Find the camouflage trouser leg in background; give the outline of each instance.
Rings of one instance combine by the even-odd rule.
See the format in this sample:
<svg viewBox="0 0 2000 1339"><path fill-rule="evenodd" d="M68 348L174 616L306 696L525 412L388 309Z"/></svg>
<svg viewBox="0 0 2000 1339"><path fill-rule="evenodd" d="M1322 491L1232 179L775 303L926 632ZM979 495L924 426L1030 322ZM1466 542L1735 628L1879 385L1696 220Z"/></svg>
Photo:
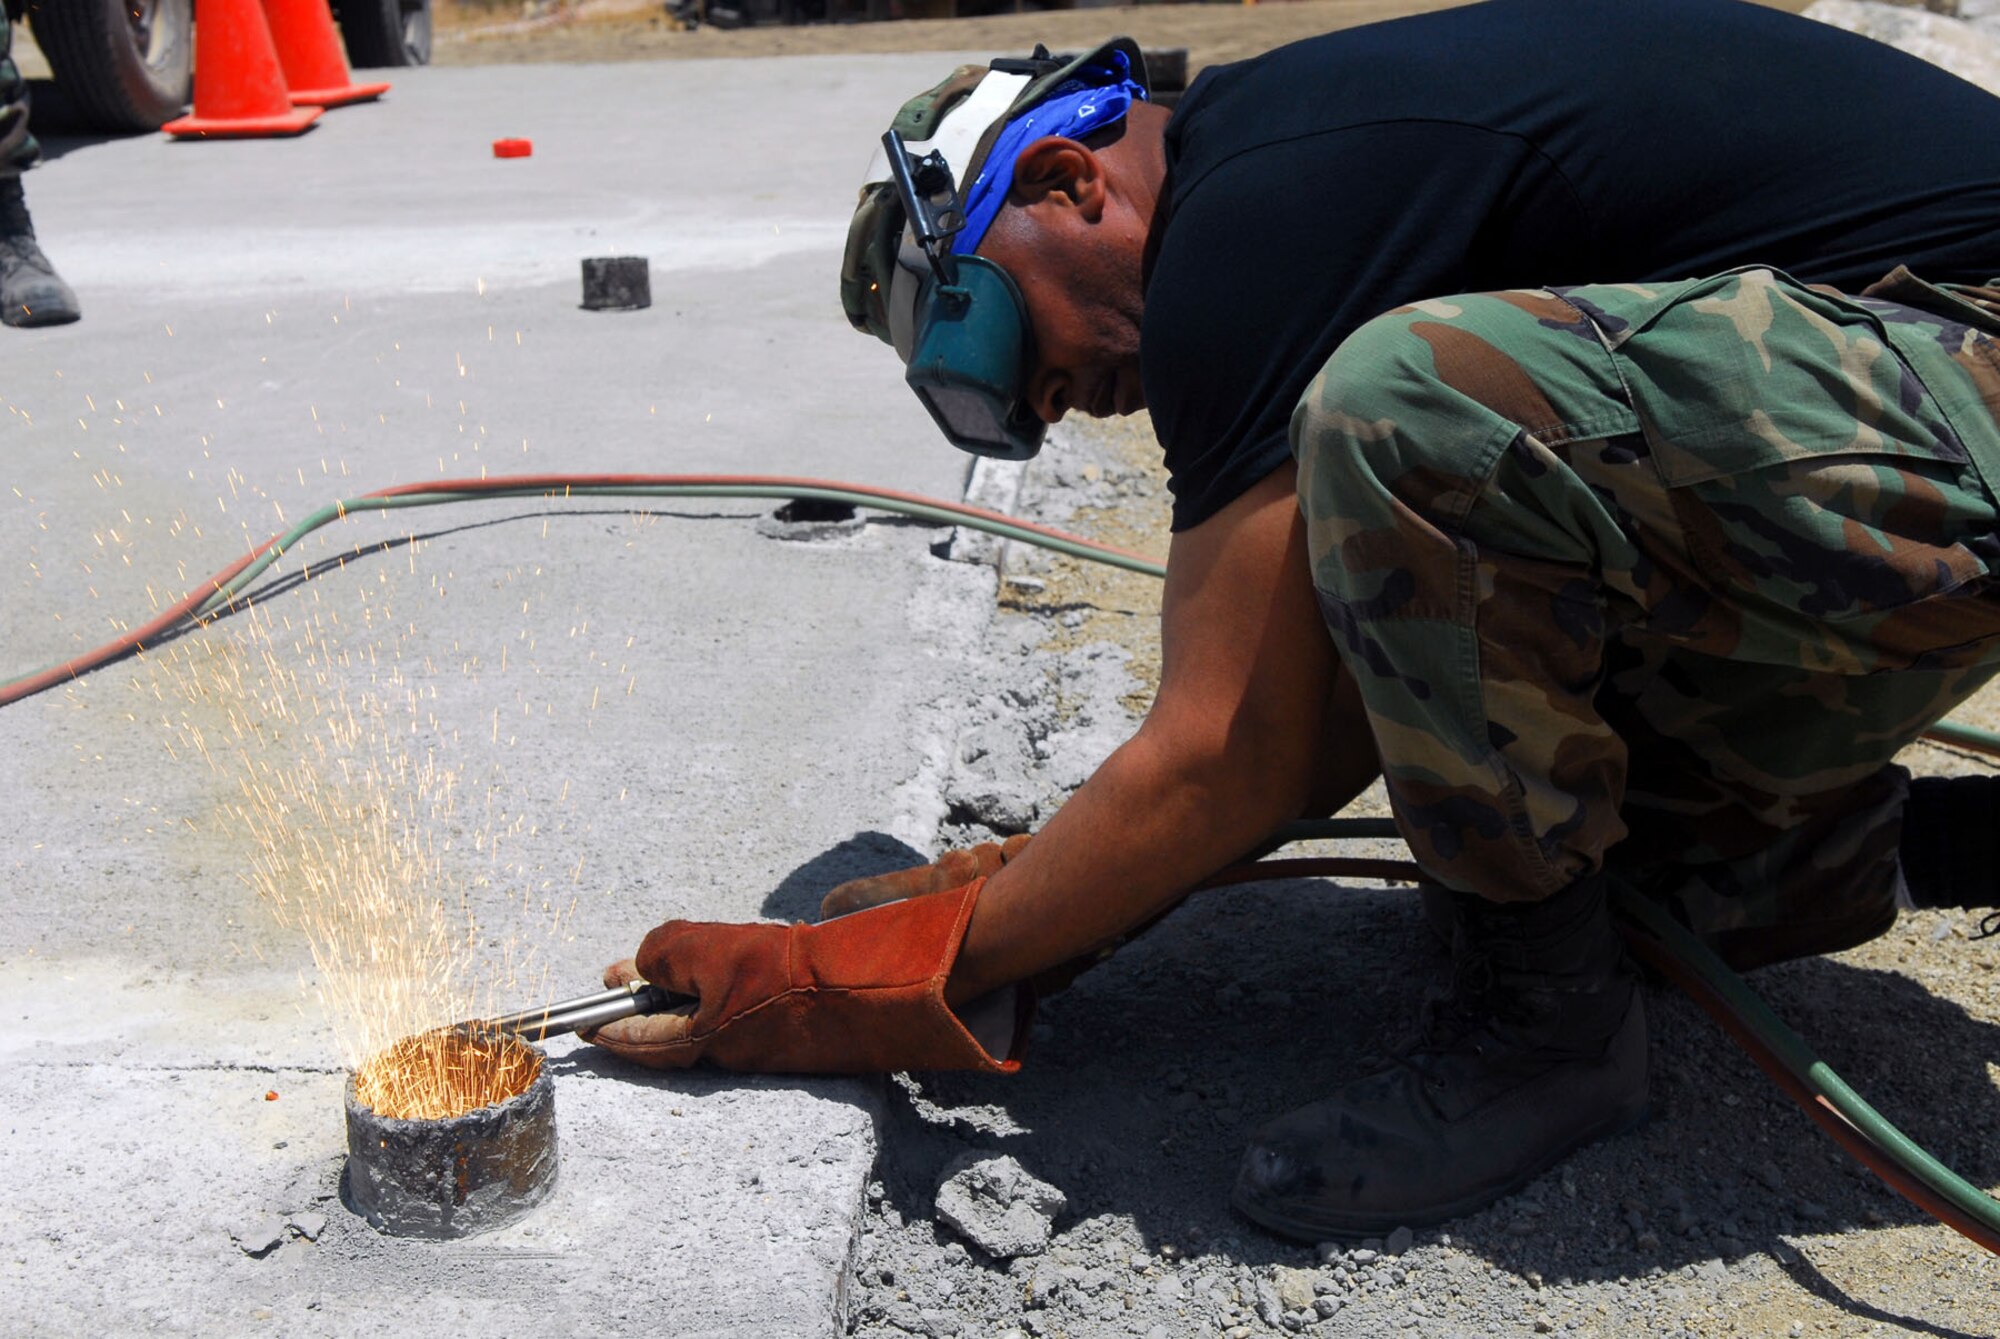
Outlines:
<svg viewBox="0 0 2000 1339"><path fill-rule="evenodd" d="M28 93L26 81L11 58L11 26L4 9L0 7L0 178L14 176L39 162L40 148L28 130Z"/></svg>
<svg viewBox="0 0 2000 1339"><path fill-rule="evenodd" d="M1334 640L1365 701L1396 818L1421 868L1444 886L1501 900L1536 900L1604 866L1684 905L1695 925L1740 963L1857 943L1891 921L1903 779L1889 758L2000 669L2000 516L1979 462L2000 476L2000 345L1969 324L1906 305L1806 288L1765 269L1658 287L1607 286L1452 297L1418 304L1371 321L1341 346L1299 403L1291 427L1316 588Z"/></svg>

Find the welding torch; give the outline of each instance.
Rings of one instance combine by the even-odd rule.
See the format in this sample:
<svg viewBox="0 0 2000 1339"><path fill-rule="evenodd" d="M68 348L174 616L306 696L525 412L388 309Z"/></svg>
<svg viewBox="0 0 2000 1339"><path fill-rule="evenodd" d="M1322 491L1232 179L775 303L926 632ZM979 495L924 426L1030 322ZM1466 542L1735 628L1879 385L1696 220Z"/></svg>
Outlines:
<svg viewBox="0 0 2000 1339"><path fill-rule="evenodd" d="M540 1041L549 1037L599 1026L624 1018L659 1012L695 1003L695 997L668 992L639 979L627 984L592 994L500 1017L480 1020L464 1025L479 1030L513 1033L528 1041Z"/></svg>

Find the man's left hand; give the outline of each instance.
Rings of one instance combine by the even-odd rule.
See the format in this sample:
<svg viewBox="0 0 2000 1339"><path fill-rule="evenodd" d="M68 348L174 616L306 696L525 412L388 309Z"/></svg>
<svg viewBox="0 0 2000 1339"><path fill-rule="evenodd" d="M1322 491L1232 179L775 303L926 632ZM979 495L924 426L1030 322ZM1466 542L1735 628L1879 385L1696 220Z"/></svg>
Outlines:
<svg viewBox="0 0 2000 1339"><path fill-rule="evenodd" d="M1015 834L998 843L987 842L971 847L950 850L930 864L849 880L835 887L821 900L821 919L825 920L886 903L958 888L977 878L991 877L1020 853L1029 841L1028 834Z"/></svg>

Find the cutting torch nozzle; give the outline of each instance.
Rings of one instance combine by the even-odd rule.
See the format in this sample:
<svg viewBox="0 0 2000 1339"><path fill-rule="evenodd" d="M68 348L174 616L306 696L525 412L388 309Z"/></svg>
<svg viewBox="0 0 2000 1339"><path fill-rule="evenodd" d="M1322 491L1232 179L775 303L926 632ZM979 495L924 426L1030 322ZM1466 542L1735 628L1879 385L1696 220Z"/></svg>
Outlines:
<svg viewBox="0 0 2000 1339"><path fill-rule="evenodd" d="M475 1029L514 1033L528 1042L599 1026L627 1017L658 1012L694 1003L693 997L673 994L638 979L628 984L588 995L496 1018L473 1021L466 1025Z"/></svg>

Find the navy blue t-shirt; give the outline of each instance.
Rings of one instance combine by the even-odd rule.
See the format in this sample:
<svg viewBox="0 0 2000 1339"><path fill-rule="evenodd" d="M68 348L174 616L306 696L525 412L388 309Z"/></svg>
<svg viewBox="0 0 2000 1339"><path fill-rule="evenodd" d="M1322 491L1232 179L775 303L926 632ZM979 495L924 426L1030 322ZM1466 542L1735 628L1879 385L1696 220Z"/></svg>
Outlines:
<svg viewBox="0 0 2000 1339"><path fill-rule="evenodd" d="M1143 382L1171 477L1174 530L1200 524L1288 457L1287 425L1298 397L1341 340L1373 315L1423 298L1515 287L1681 279L1747 264L1771 264L1802 280L1862 288L1901 262L1932 281L1978 281L2000 275L2000 99L1897 50L1818 23L1734 0L1491 0L1482 4L1331 33L1202 74L1166 129L1167 187L1149 261L1141 345Z"/></svg>

